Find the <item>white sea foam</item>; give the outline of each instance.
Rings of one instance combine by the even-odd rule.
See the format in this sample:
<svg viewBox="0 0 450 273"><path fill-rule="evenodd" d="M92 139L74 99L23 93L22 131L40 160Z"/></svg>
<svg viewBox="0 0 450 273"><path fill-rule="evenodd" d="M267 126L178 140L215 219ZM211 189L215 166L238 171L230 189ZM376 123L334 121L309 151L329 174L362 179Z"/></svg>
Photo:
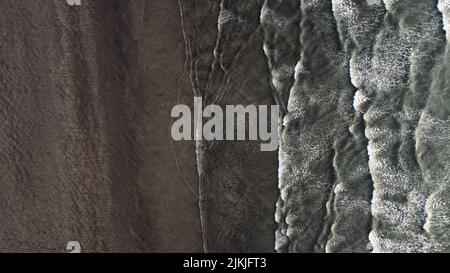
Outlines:
<svg viewBox="0 0 450 273"><path fill-rule="evenodd" d="M450 39L450 0L439 0L438 7L439 10L442 14L443 28L446 32L447 41L449 41Z"/></svg>
<svg viewBox="0 0 450 273"><path fill-rule="evenodd" d="M367 4L370 6L372 6L377 5L377 6L382 4L382 0L367 0Z"/></svg>
<svg viewBox="0 0 450 273"><path fill-rule="evenodd" d="M219 29L223 25L229 22L238 23L243 23L245 20L241 17L234 13L229 10L222 8L219 14L218 19L218 25Z"/></svg>
<svg viewBox="0 0 450 273"><path fill-rule="evenodd" d="M269 25L278 29L282 29L286 27L288 23L288 19L285 17L277 13L273 10L264 6L261 11L260 17L260 21L264 24L265 24Z"/></svg>

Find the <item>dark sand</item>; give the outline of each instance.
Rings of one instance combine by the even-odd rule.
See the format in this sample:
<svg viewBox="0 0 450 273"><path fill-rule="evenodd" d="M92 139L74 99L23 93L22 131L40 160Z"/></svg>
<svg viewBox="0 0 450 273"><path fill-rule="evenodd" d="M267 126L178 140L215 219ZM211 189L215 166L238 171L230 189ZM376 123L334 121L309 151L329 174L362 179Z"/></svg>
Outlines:
<svg viewBox="0 0 450 273"><path fill-rule="evenodd" d="M194 142L173 142L170 136L170 110L176 103L191 103L193 95L185 62L185 47L181 31L179 6L176 0L83 1L81 6L70 7L62 0L36 0L30 1L2 0L0 11L0 183L0 251L51 252L65 252L67 241L78 240L85 252L200 252L202 248L198 202L198 181Z"/></svg>

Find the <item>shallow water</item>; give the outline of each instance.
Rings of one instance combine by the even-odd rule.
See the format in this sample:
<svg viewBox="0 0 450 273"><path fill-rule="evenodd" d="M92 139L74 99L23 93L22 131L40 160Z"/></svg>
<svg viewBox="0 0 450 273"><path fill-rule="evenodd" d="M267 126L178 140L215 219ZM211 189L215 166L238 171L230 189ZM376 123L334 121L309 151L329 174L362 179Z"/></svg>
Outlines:
<svg viewBox="0 0 450 273"><path fill-rule="evenodd" d="M283 132L283 146L280 153L280 178L281 200L277 212L280 227L277 232L276 249L281 252L298 251L416 252L447 251L449 246L448 145L447 141L449 78L448 41L445 36L443 14L448 13L448 3L436 1L302 1L300 32L300 54L299 65L305 72L298 72L289 99L289 113L285 118L286 127Z"/></svg>

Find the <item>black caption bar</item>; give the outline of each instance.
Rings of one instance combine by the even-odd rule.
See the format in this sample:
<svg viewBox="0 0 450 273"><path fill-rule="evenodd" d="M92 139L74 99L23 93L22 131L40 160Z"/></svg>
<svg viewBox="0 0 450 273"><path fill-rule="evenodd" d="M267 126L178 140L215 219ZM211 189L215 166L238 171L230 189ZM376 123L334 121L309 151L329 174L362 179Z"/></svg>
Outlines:
<svg viewBox="0 0 450 273"><path fill-rule="evenodd" d="M49 270L56 269L60 272L72 271L77 272L106 272L110 268L117 272L173 272L177 273L190 272L299 272L312 272L307 268L321 271L342 269L346 270L357 269L359 265L364 264L371 267L390 265L415 266L415 264L424 262L423 257L437 261L436 257L448 259L448 254L431 255L411 254L90 254L85 253L81 254L34 254L18 255L12 254L0 255L3 262L9 263L16 268L31 266L34 271L38 268ZM61 267L65 270L60 271ZM28 261L30 257L32 261Z"/></svg>

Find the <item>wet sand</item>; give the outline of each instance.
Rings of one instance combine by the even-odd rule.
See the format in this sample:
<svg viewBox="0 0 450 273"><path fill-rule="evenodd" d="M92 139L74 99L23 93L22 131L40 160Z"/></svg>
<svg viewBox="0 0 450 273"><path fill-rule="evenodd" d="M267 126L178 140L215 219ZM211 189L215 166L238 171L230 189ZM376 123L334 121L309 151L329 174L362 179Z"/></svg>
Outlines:
<svg viewBox="0 0 450 273"><path fill-rule="evenodd" d="M198 202L198 181L194 142L173 142L170 136L170 110L177 103L192 103L192 91L185 62L185 48L180 25L181 20L177 1L83 1L81 6L70 7L63 1L14 1L5 0L1 2L0 21L0 68L0 121L0 168L1 172L0 195L0 251L27 252L65 252L66 244L73 240L80 242L84 252L201 252L202 248Z"/></svg>

